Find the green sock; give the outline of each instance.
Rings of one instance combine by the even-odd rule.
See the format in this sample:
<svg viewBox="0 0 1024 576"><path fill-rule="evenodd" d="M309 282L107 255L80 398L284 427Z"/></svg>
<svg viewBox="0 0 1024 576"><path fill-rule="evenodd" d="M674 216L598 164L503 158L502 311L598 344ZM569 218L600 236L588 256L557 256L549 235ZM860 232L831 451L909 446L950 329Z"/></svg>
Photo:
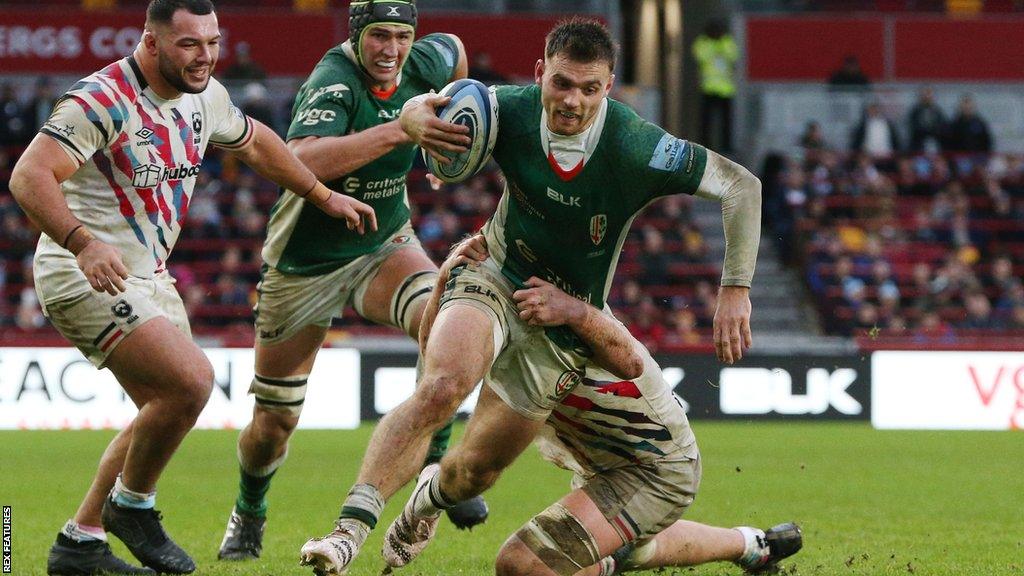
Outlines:
<svg viewBox="0 0 1024 576"><path fill-rule="evenodd" d="M431 440L424 466L439 462L447 452L455 419L454 416L445 426L435 433Z"/></svg>
<svg viewBox="0 0 1024 576"><path fill-rule="evenodd" d="M240 468L240 481L239 485L240 491L236 503L236 508L243 513L259 517L265 517L267 512L266 495L269 489L271 480L276 470L265 476L259 477L249 474Z"/></svg>

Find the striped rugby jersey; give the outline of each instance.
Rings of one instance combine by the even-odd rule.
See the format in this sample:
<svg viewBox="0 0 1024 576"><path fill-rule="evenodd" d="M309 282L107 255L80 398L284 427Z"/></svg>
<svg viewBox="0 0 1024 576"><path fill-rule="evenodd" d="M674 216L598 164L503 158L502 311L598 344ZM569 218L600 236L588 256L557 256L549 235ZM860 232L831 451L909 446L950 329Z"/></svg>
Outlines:
<svg viewBox="0 0 1024 576"><path fill-rule="evenodd" d="M55 139L80 168L61 185L70 210L98 239L119 249L131 276L147 279L165 271L167 259L181 231L207 144L235 150L247 144L253 133L252 122L233 105L225 88L212 77L206 90L198 94L184 94L173 100L162 99L148 85L136 61L130 55L77 82L60 100L40 131ZM45 234L40 237L35 256L35 277L44 303L70 299L90 288L79 270L74 256Z"/></svg>
<svg viewBox="0 0 1024 576"><path fill-rule="evenodd" d="M681 401L665 381L656 363L648 357L644 374L635 380L623 380L596 366L588 366L587 373L553 410L538 438L538 444L544 457L562 467L576 472L584 477L610 469L632 465L651 465L660 460L674 460L697 457L695 439Z"/></svg>

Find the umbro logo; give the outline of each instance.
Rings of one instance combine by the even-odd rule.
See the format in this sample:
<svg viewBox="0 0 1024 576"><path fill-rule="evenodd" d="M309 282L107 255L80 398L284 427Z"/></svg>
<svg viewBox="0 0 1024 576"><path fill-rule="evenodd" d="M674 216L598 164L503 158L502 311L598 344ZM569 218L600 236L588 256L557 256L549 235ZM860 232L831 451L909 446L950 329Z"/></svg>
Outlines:
<svg viewBox="0 0 1024 576"><path fill-rule="evenodd" d="M149 146L153 145L152 137L155 132L147 127L144 127L135 132L135 136L142 139L136 144L142 146Z"/></svg>
<svg viewBox="0 0 1024 576"><path fill-rule="evenodd" d="M390 6L388 12L386 16L390 17L392 16L396 17L400 17L399 8L398 6Z"/></svg>

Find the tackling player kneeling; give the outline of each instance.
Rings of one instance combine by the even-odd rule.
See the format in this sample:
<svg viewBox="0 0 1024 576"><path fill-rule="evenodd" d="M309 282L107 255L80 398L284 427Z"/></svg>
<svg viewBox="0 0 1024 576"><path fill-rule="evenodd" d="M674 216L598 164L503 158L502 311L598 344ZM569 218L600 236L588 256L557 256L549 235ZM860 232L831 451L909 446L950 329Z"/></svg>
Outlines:
<svg viewBox="0 0 1024 576"><path fill-rule="evenodd" d="M521 314L536 326L578 325L578 318L588 318L589 340L598 345L593 354L599 365L589 367L585 375L570 374L565 377L565 392L536 438L544 459L573 472L572 492L527 522L503 544L496 561L497 575L542 574L604 576L635 570L694 565L717 561L733 561L750 574L765 573L802 548L802 533L795 523L784 523L765 530L745 526L729 529L679 519L692 503L701 479L701 458L684 410L650 355L608 311L603 312L534 277L515 296ZM384 556L389 566L407 565L425 546L426 540L416 541L416 527L438 512L430 488L438 470L425 470L403 512L385 535ZM427 319L432 321L449 275L457 278L463 266L476 267L486 249L483 236L476 236L461 243L443 265ZM640 376L626 379L615 375L634 372L642 366ZM619 547L613 554L603 556L601 551Z"/></svg>

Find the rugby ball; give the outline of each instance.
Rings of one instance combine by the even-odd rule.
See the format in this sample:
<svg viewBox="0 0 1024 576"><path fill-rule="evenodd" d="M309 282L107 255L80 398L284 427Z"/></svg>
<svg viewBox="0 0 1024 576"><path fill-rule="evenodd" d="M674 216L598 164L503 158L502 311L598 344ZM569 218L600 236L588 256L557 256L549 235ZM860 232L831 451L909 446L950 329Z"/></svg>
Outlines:
<svg viewBox="0 0 1024 576"><path fill-rule="evenodd" d="M431 157L426 150L422 150L424 161L429 171L440 180L450 183L460 182L476 174L488 161L496 142L498 126L498 105L495 93L481 82L470 79L460 79L448 84L440 91L439 95L451 97L451 102L437 111L438 117L448 122L468 126L471 140L468 151L461 153L443 153L452 161L448 164L442 164Z"/></svg>

